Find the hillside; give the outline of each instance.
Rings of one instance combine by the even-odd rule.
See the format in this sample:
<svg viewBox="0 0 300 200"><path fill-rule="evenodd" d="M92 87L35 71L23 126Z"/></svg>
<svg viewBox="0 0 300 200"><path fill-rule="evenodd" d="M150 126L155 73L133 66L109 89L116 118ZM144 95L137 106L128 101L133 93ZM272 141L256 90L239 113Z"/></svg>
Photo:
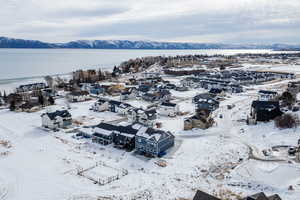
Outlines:
<svg viewBox="0 0 300 200"><path fill-rule="evenodd" d="M261 44L257 45L253 44L245 44L241 45L237 44L231 44L209 43L189 43L167 42L143 41L115 40L83 40L73 41L65 43L48 43L36 40L31 40L17 39L4 37L0 37L0 48L64 48L87 49L268 49L279 50L283 49L287 50L292 49L296 49L300 47L296 45L278 44L267 45Z"/></svg>

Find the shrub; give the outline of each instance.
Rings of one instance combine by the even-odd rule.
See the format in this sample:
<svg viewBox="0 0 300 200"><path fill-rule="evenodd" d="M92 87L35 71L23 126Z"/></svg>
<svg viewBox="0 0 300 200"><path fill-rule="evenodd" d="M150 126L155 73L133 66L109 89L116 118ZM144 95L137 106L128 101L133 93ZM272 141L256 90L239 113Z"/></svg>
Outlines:
<svg viewBox="0 0 300 200"><path fill-rule="evenodd" d="M276 127L281 129L292 128L296 128L299 124L299 119L298 115L294 115L289 113L285 114L282 114L284 115L275 118L275 125Z"/></svg>

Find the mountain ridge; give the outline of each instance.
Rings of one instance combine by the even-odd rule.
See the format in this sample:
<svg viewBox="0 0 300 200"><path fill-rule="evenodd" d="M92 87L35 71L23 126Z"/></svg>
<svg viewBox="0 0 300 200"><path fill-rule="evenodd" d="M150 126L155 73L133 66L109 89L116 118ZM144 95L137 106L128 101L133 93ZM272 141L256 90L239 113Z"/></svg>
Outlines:
<svg viewBox="0 0 300 200"><path fill-rule="evenodd" d="M82 40L72 41L64 43L52 43L44 42L37 40L31 40L19 39L4 37L0 37L0 48L44 48L48 49L55 48L60 48L83 49L172 49L176 50L185 49L244 49L265 49L280 50L282 49L287 50L300 49L300 45L280 44L234 44L212 43L206 43L184 42L166 42L148 41L114 40Z"/></svg>

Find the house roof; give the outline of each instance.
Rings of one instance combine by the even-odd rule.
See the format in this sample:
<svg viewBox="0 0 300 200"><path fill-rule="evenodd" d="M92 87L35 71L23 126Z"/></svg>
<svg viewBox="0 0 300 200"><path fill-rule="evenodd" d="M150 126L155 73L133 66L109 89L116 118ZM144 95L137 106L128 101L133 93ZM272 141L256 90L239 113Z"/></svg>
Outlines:
<svg viewBox="0 0 300 200"><path fill-rule="evenodd" d="M214 94L218 94L222 93L223 90L216 88L211 88L209 92L210 93Z"/></svg>
<svg viewBox="0 0 300 200"><path fill-rule="evenodd" d="M151 140L155 142L158 142L163 139L169 137L174 137L170 132L166 132L161 130L145 127L141 127L137 133L137 136L143 137L147 139L147 140Z"/></svg>
<svg viewBox="0 0 300 200"><path fill-rule="evenodd" d="M108 100L102 99L98 99L98 101L97 102L101 104L108 102L106 101Z"/></svg>
<svg viewBox="0 0 300 200"><path fill-rule="evenodd" d="M214 103L204 102L206 101L199 101L201 102L197 102L196 106L198 109L202 109L211 111L215 109L217 107L214 107L218 105Z"/></svg>
<svg viewBox="0 0 300 200"><path fill-rule="evenodd" d="M274 194L274 195L268 197L269 200L282 200L280 196L278 194Z"/></svg>
<svg viewBox="0 0 300 200"><path fill-rule="evenodd" d="M164 102L160 104L162 105L160 106L172 107L176 107L177 104L168 102Z"/></svg>
<svg viewBox="0 0 300 200"><path fill-rule="evenodd" d="M202 93L200 94L199 94L195 96L194 97L195 100L202 99L211 99L215 97L215 95L214 94L206 93Z"/></svg>
<svg viewBox="0 0 300 200"><path fill-rule="evenodd" d="M43 87L47 85L44 83L31 83L33 84L20 85L19 88L28 87L39 86L43 86Z"/></svg>
<svg viewBox="0 0 300 200"><path fill-rule="evenodd" d="M279 102L277 101L253 101L252 104L251 108L252 107L256 110L274 110L278 108L279 108Z"/></svg>
<svg viewBox="0 0 300 200"><path fill-rule="evenodd" d="M209 194L199 190L197 190L196 194L193 199L194 200L222 200Z"/></svg>
<svg viewBox="0 0 300 200"><path fill-rule="evenodd" d="M264 94L277 95L278 93L274 91L260 90L259 93Z"/></svg>
<svg viewBox="0 0 300 200"><path fill-rule="evenodd" d="M246 197L246 199L244 200L269 200L267 196L262 192L256 194Z"/></svg>
<svg viewBox="0 0 300 200"><path fill-rule="evenodd" d="M145 113L147 116L152 116L156 114L157 113L155 109L150 109L152 110L146 110Z"/></svg>
<svg viewBox="0 0 300 200"><path fill-rule="evenodd" d="M113 131L114 130L118 130L118 126L106 123L101 123L99 124L95 127L100 128L106 130Z"/></svg>
<svg viewBox="0 0 300 200"><path fill-rule="evenodd" d="M164 96L165 95L170 95L171 94L169 90L165 89L163 89L159 91L160 95Z"/></svg>
<svg viewBox="0 0 300 200"><path fill-rule="evenodd" d="M57 111L49 113L50 112L42 114L43 115L41 116L46 115L50 118L49 119L53 120L58 116L62 117L63 118L71 117L71 115L68 110L57 110Z"/></svg>
<svg viewBox="0 0 300 200"><path fill-rule="evenodd" d="M98 129L102 129L101 132L102 133L107 134L111 134L113 132L119 132L121 134L127 134L127 136L134 136L138 131L138 129L137 129L131 125L127 126L124 126L114 125L106 123L99 123L95 128L96 132L98 127Z"/></svg>
<svg viewBox="0 0 300 200"><path fill-rule="evenodd" d="M123 103L118 101L112 100L110 100L109 103L115 105L119 106L119 105Z"/></svg>
<svg viewBox="0 0 300 200"><path fill-rule="evenodd" d="M75 96L85 96L90 94L86 91L72 91L70 94L70 95Z"/></svg>

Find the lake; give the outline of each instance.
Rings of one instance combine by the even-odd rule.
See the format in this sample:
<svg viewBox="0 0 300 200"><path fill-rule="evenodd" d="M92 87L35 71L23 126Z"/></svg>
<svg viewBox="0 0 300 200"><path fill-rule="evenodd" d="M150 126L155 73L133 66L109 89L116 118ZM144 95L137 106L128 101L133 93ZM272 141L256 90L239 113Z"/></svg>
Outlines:
<svg viewBox="0 0 300 200"><path fill-rule="evenodd" d="M228 55L238 53L253 52L251 53L272 52L269 50L108 50L74 49L0 49L0 79L9 79L27 77L38 76L52 74L59 74L68 73L74 70L78 69L101 68L110 68L121 63L123 61L133 58L148 56L166 55L167 56L171 55L194 54L207 54L211 55L216 54L224 54Z"/></svg>
<svg viewBox="0 0 300 200"><path fill-rule="evenodd" d="M0 49L0 90L9 87L17 85L19 83L26 83L29 81L41 80L41 76L68 73L78 69L90 69L94 68L111 69L114 65L118 65L122 62L132 58L133 59L138 57L163 55L168 56L190 54L203 54L212 55L217 54L230 55L240 53L279 53L268 50L113 50L91 49Z"/></svg>

